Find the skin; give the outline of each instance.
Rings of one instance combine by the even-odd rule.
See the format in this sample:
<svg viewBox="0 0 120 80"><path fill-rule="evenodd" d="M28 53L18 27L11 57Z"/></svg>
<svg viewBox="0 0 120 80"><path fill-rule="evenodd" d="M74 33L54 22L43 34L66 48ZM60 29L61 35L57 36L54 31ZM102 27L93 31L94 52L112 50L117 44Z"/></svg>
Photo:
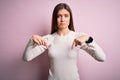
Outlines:
<svg viewBox="0 0 120 80"><path fill-rule="evenodd" d="M69 31L70 31L68 27L70 23L70 13L65 9L61 9L58 11L57 18L57 25L58 29L57 34L61 36L63 36L69 33ZM80 46L86 41L89 39L89 35L85 34L87 35L83 35L76 37L78 38L75 38L71 47L72 48L76 47L77 45L81 45ZM39 45L43 45L47 47L48 49L48 44L42 36L36 35L32 35L32 39L35 43Z"/></svg>
<svg viewBox="0 0 120 80"><path fill-rule="evenodd" d="M58 29L57 33L61 36L63 36L67 34L68 32L69 34L69 30L70 31L68 27L70 23L70 14L66 9L62 9L58 11L57 18L57 23Z"/></svg>

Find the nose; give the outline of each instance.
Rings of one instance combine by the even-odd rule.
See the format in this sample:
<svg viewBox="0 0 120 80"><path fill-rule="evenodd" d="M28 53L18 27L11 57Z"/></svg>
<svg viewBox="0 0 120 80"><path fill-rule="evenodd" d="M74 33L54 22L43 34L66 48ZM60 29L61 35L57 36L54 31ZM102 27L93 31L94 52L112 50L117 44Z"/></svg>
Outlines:
<svg viewBox="0 0 120 80"><path fill-rule="evenodd" d="M61 22L64 22L65 18L63 15L61 18Z"/></svg>

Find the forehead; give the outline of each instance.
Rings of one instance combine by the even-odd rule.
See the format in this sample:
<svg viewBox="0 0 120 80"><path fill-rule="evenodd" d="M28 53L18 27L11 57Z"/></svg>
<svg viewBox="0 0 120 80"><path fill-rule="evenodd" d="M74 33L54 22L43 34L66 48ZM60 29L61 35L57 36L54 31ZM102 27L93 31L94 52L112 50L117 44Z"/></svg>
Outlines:
<svg viewBox="0 0 120 80"><path fill-rule="evenodd" d="M69 11L65 9L60 9L58 12L58 14L69 14Z"/></svg>

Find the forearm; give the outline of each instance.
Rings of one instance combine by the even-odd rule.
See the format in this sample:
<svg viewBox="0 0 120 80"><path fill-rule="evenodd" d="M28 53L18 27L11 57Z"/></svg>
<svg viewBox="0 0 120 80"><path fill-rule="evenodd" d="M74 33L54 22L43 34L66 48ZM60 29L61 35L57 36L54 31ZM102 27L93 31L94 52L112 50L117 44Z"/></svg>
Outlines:
<svg viewBox="0 0 120 80"><path fill-rule="evenodd" d="M30 61L44 52L46 48L43 46L41 46L35 45L32 39L30 39L26 47L23 55L23 59L26 61Z"/></svg>
<svg viewBox="0 0 120 80"><path fill-rule="evenodd" d="M81 46L82 47L80 48L84 50L97 60L102 62L105 61L106 56L105 55L103 51L100 46L98 46L94 41L92 42L87 44L85 43Z"/></svg>

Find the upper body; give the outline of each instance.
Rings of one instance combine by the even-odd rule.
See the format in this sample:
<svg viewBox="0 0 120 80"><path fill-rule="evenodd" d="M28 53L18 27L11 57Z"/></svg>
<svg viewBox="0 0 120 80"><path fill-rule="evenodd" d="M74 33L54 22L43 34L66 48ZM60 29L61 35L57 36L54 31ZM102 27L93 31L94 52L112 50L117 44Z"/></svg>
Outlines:
<svg viewBox="0 0 120 80"><path fill-rule="evenodd" d="M68 5L64 3L59 3L55 8L53 12L52 25L52 27L51 34L49 34L45 36L33 35L30 40L25 50L24 57L25 60L28 61L32 60L33 59L41 54L46 50L48 49L48 53L51 59L51 65L49 75L50 75L49 80L79 80L79 78L77 66L77 62L78 52L80 49L84 50L97 60L100 61L104 61L105 59L105 55L103 51L95 42L90 35L86 34L84 34L78 33L74 31L74 27L73 22L71 10Z"/></svg>
<svg viewBox="0 0 120 80"><path fill-rule="evenodd" d="M41 54L46 50L48 49L48 55L50 56L51 62L51 66L49 70L49 75L50 75L49 77L53 79L51 80L79 80L78 70L77 66L77 62L78 54L79 50L84 50L97 60L100 61L104 61L105 59L105 55L101 48L95 43L95 41L90 42L92 43L84 43L80 46L77 46L73 48L71 47L73 43L75 38L79 36L84 35L80 33L80 34L76 32L70 31L69 33L63 36L60 36L60 35L56 33L52 34L48 34L48 35L42 37L46 40L47 44L48 42L48 47L46 48L45 46L41 45L36 45L31 38L26 48L24 58L26 61L30 61L35 58Z"/></svg>

